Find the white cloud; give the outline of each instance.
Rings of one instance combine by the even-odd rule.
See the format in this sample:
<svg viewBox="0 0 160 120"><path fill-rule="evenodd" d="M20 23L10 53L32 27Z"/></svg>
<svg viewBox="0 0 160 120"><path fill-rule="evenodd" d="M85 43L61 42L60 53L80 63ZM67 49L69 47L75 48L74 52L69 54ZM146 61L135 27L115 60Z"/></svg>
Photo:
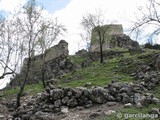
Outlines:
<svg viewBox="0 0 160 120"><path fill-rule="evenodd" d="M71 2L63 9L56 12L55 12L53 16L58 16L58 17L63 24L65 24L68 30L69 36L65 38L69 43L69 49L71 54L78 50L78 43L80 40L79 31L80 33L80 23L83 15L87 12L91 13L96 11L94 10L96 9L102 9L105 13L104 17L105 15L106 20L109 20L108 24L111 23L123 24L124 29L128 28L130 24L129 20L130 21L134 21L135 19L135 13L137 10L138 6L142 6L145 5L146 0L71 0Z"/></svg>
<svg viewBox="0 0 160 120"><path fill-rule="evenodd" d="M105 15L106 20L108 20L113 23L122 24L123 24L123 28L125 29L130 27L130 22L128 21L133 21L135 20L135 13L137 13L137 8L140 6L145 6L145 3L148 1L146 0L71 0L69 4L64 8L58 11L54 12L53 17L57 16L62 24L64 24L68 30L68 35L63 38L69 42L69 46L70 54L72 54L78 50L78 44L83 44L81 43L80 42L80 38L81 39L79 35L80 31L80 23L83 15L87 12L91 12L91 13L95 11L95 9L99 9L100 7L105 13L104 17ZM17 5L25 3L26 0L0 0L0 10L11 11L13 11L16 7ZM45 16L46 15L51 15L46 11L44 11ZM159 41L157 37L157 43L160 43L160 39ZM137 14L136 14L137 17L139 15Z"/></svg>
<svg viewBox="0 0 160 120"><path fill-rule="evenodd" d="M26 0L1 0L0 3L0 10L7 11L8 12L12 12L15 8L21 4L24 4Z"/></svg>
<svg viewBox="0 0 160 120"><path fill-rule="evenodd" d="M68 36L65 36L65 38L69 43L69 49L71 54L78 50L78 44L80 40L81 39L79 35L80 31L80 24L82 16L87 12L95 12L95 9L102 9L105 13L104 17L105 15L106 20L109 20L108 24L109 23L116 23L123 24L124 29L128 28L130 26L130 22L128 21L134 21L135 19L135 12L137 11L137 7L145 5L146 0L71 0L69 4L64 8L58 11L54 12L53 16L58 16L58 17L62 24L64 24L68 30ZM17 5L25 3L26 0L1 0L0 3L0 10L12 11Z"/></svg>

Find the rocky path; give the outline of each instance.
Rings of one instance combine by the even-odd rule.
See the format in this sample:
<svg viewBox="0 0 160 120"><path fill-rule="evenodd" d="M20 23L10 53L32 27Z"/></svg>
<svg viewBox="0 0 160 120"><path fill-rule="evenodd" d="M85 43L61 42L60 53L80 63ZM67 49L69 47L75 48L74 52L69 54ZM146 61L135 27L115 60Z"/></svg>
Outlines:
<svg viewBox="0 0 160 120"><path fill-rule="evenodd" d="M123 106L122 104L114 102L110 102L105 104L100 105L96 105L93 107L87 109L83 108L78 108L70 109L68 113L62 115L56 116L55 115L56 120L92 120L97 118L95 117L98 117L108 115L116 112L117 110L122 108Z"/></svg>
<svg viewBox="0 0 160 120"><path fill-rule="evenodd" d="M64 109L63 113L51 114L49 115L54 117L51 118L53 119L50 119L51 117L48 119L45 118L44 116L44 120L91 120L95 119L97 117L108 115L112 113L113 113L119 109L121 109L124 105L120 103L116 102L108 102L104 104L92 105L94 106L89 108L79 107L68 109ZM11 98L13 99L4 99L0 100L0 120L12 120L12 115L14 111L10 112L9 113L9 109L3 104L11 103L15 101L15 98ZM22 103L24 104L27 100L28 99L29 99L33 96L28 96L30 95L22 97Z"/></svg>

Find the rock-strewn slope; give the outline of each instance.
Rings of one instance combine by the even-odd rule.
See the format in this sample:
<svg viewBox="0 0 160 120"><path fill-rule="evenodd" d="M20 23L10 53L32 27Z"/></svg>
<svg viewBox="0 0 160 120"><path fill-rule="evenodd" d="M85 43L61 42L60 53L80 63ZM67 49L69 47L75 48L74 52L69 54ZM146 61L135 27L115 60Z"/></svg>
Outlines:
<svg viewBox="0 0 160 120"><path fill-rule="evenodd" d="M17 117L19 117L24 120L31 119L42 119L46 120L42 117L48 117L45 119L54 119L54 114L57 113L67 113L69 108L79 107L82 106L85 108L89 108L95 105L96 104L103 104L109 102L119 102L124 104L128 104L129 103L134 104L138 107L140 107L153 103L160 103L160 100L156 98L151 94L145 94L143 93L147 91L144 84L140 83L127 83L123 84L119 82L113 81L113 82L105 87L94 87L90 89L85 88L81 87L77 88L56 88L51 84L49 84L49 85L45 91L39 94L36 98L32 99L27 103L22 105L17 111L14 115Z"/></svg>
<svg viewBox="0 0 160 120"><path fill-rule="evenodd" d="M64 88L55 86L50 82L47 87L42 93L38 93L36 96L27 98L26 99L19 108L14 111L13 110L11 115L15 118L25 120L31 119L36 120L53 120L58 118L56 116L60 115L65 118L67 113L72 109L79 109L91 108L97 105L118 103L122 104L127 107L135 105L137 107L142 107L151 104L160 104L160 100L152 94L148 93L148 90L152 89L155 87L160 85L160 81L159 62L160 55L156 53L157 54L146 55L146 54L138 57L138 60L126 58L122 58L119 62L119 66L115 66L115 72L120 70L124 73L129 74L134 77L135 81L131 83L123 83L117 80L114 80L109 84L104 87L93 87L88 89L83 87L73 88L64 87ZM159 115L159 109L157 108L154 112ZM1 117L5 118L5 115ZM11 103L12 105L15 101ZM12 116L7 116L10 117Z"/></svg>

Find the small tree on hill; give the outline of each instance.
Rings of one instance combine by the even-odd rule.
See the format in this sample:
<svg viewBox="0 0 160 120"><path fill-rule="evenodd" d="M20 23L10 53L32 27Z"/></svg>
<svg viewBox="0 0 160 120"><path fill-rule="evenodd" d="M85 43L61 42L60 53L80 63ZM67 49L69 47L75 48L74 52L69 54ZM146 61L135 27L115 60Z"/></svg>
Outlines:
<svg viewBox="0 0 160 120"><path fill-rule="evenodd" d="M105 36L106 30L107 29L103 28L104 22L104 17L101 10L100 10L95 13L97 14L93 14L89 13L87 15L83 16L81 23L81 25L86 33L87 39L88 37L90 41L91 40L92 32L94 29L95 31L96 33L97 31L99 44L100 50L100 63L103 63L104 60L103 55L103 45L105 41Z"/></svg>
<svg viewBox="0 0 160 120"><path fill-rule="evenodd" d="M66 30L64 26L62 24L58 23L58 21L56 17L54 20L51 20L51 19L47 21L44 22L41 27L42 28L42 32L39 34L37 43L38 43L39 48L40 46L40 52L43 56L42 57L42 73L41 71L42 76L43 86L46 87L45 82L45 62L46 64L45 58L46 56L45 51L50 48L53 44L53 42L57 40L57 39L61 34L62 36L64 31L65 32Z"/></svg>

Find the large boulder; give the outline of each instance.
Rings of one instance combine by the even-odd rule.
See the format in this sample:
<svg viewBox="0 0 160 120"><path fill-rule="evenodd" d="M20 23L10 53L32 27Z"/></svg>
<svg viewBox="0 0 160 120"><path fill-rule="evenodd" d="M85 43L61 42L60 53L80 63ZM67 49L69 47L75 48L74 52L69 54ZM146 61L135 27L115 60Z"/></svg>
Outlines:
<svg viewBox="0 0 160 120"><path fill-rule="evenodd" d="M91 93L90 99L95 103L101 103L99 104L105 103L107 99L106 98L107 93L105 89L101 87L96 87L98 88L93 88L92 91L92 95Z"/></svg>

